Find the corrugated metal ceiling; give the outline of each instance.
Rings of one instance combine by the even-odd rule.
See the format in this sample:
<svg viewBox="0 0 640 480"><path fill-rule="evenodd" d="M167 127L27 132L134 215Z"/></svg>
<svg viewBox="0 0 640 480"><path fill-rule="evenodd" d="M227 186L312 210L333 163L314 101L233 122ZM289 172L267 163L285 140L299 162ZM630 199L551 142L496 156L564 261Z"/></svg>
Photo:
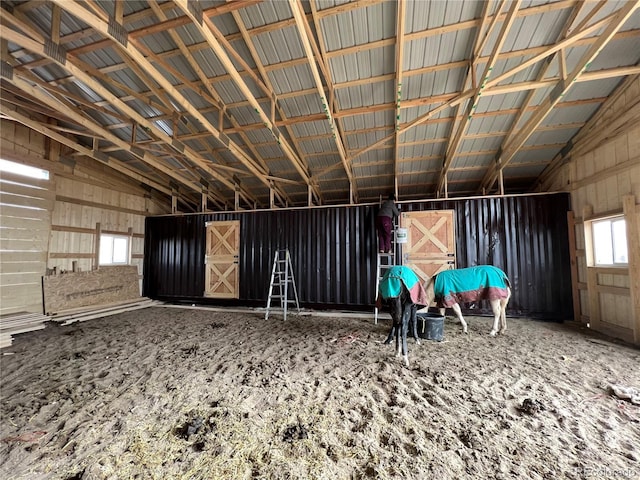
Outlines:
<svg viewBox="0 0 640 480"><path fill-rule="evenodd" d="M2 114L9 119L14 108L48 110L61 126L78 131L77 143L93 149L96 161L115 161L179 196L182 208L195 211L201 206L202 185L208 185L209 209L249 208L308 204L310 191L313 204L372 202L396 189L399 200L504 192L521 193L536 188L547 167L569 153L571 140L626 77L640 74L640 14L637 1L584 2L575 0L525 1L360 0L352 1L305 0L273 1L251 0L192 2L186 0L110 2L36 1L3 0L1 36L8 44L2 87ZM69 150L64 158L80 154Z"/></svg>

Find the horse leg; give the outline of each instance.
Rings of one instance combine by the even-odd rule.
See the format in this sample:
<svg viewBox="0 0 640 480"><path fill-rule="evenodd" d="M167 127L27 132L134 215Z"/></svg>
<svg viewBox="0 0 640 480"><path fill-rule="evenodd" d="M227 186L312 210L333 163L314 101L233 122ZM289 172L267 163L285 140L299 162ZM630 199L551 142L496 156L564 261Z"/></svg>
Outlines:
<svg viewBox="0 0 640 480"><path fill-rule="evenodd" d="M388 300L388 304L390 308L392 323L389 333L386 339L383 343L388 345L396 335L397 337L397 332L398 326L400 322L401 316L401 306L399 297Z"/></svg>
<svg viewBox="0 0 640 480"><path fill-rule="evenodd" d="M501 299L490 300L490 304L494 315L494 320L492 329L489 336L495 336L499 331L499 325L501 314Z"/></svg>
<svg viewBox="0 0 640 480"><path fill-rule="evenodd" d="M403 309L403 304L402 295L401 295L394 299L393 307L393 312L392 317L393 317L396 345L396 356L401 356L401 339L402 331Z"/></svg>
<svg viewBox="0 0 640 480"><path fill-rule="evenodd" d="M506 299L501 299L500 302L500 324L499 333L505 334L506 330L506 308L507 304L505 300Z"/></svg>
<svg viewBox="0 0 640 480"><path fill-rule="evenodd" d="M463 333L467 334L467 324L464 318L463 318L460 306L456 303L457 304L453 304L452 308L456 316L462 325L463 329Z"/></svg>
<svg viewBox="0 0 640 480"><path fill-rule="evenodd" d="M420 344L420 337L418 336L417 327L417 309L418 309L416 304L412 304L411 309L411 315L410 322L412 325L412 334L415 340L418 345Z"/></svg>
<svg viewBox="0 0 640 480"><path fill-rule="evenodd" d="M395 335L396 329L395 323L392 323L392 325L387 338L386 339L383 343L385 344L389 344Z"/></svg>
<svg viewBox="0 0 640 480"><path fill-rule="evenodd" d="M408 325L410 320L412 309L412 304L408 303L404 303L403 307L402 322L401 326L402 348L402 352L404 360L405 365L409 368L408 352L407 337Z"/></svg>
<svg viewBox="0 0 640 480"><path fill-rule="evenodd" d="M500 305L501 303L501 322L500 333L504 333L505 332L507 328L506 321L506 308L509 301L511 295L511 291L509 287L507 287L507 296L506 298L501 300Z"/></svg>

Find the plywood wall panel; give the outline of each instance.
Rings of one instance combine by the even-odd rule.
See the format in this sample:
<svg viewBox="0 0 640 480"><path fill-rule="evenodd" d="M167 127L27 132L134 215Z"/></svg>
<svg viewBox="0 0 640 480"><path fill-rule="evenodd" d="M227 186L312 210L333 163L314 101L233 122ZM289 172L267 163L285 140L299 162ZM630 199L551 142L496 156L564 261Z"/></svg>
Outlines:
<svg viewBox="0 0 640 480"><path fill-rule="evenodd" d="M4 315L23 311L25 312L42 313L42 293L41 282L35 284L17 285L3 287L2 297L3 299L0 305L0 315Z"/></svg>
<svg viewBox="0 0 640 480"><path fill-rule="evenodd" d="M130 300L134 300L140 298L138 271L134 265L102 267L98 270L78 273L66 273L62 275L45 276L42 281L46 314L77 308L100 305Z"/></svg>
<svg viewBox="0 0 640 480"><path fill-rule="evenodd" d="M633 328L633 317L631 313L631 306L630 297L605 293L600 293L600 310L601 320L610 324L625 328Z"/></svg>
<svg viewBox="0 0 640 480"><path fill-rule="evenodd" d="M608 132L607 127L611 119L625 115L635 105L640 94L640 76L636 76L632 84L628 82L626 90L618 95L615 101L605 105L594 117L593 123L584 127L593 135L577 143L573 150L581 153L571 158L570 163L564 168L573 172L573 178L570 186L572 209L576 218L581 218L586 207L591 207L594 216L623 213L623 197L630 195L635 196L636 202L640 202L640 124L626 124L615 132ZM629 295L594 291L580 291L581 318L589 319L589 297L598 296L600 308L600 315L603 321L618 328L609 331L627 333L634 328L634 312ZM629 274L630 269L640 269L640 265L629 265L629 268L621 268L621 275L601 275L601 281L606 285L630 290L638 287L630 285ZM586 283L591 267L587 267L585 258L577 258L578 282ZM578 223L576 230L576 248L584 250L586 232L583 223ZM602 141L598 143L595 137L602 136ZM624 339L633 341L633 337Z"/></svg>

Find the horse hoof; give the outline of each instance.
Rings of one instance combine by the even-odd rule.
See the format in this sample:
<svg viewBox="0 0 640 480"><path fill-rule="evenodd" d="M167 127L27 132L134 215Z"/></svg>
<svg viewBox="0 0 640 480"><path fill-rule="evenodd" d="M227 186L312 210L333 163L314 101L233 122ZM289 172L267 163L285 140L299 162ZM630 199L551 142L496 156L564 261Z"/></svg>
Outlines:
<svg viewBox="0 0 640 480"><path fill-rule="evenodd" d="M489 335L493 337L497 336L496 335L496 332L495 331L491 331Z"/></svg>

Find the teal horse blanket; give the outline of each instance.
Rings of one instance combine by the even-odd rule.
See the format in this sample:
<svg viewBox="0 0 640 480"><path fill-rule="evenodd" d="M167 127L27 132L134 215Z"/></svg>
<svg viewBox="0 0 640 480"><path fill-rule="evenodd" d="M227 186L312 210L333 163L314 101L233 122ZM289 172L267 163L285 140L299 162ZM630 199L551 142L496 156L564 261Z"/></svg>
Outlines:
<svg viewBox="0 0 640 480"><path fill-rule="evenodd" d="M435 276L434 288L435 298L438 307L450 307L455 304L474 302L482 300L491 300L507 298L510 285L507 275L499 268L489 265L484 265L467 268L442 271Z"/></svg>
<svg viewBox="0 0 640 480"><path fill-rule="evenodd" d="M393 266L386 271L379 283L379 291L380 295L383 299L396 298L401 295L403 285L409 293L412 302L423 307L427 305L426 293L422 284L419 278L409 267L403 266Z"/></svg>

